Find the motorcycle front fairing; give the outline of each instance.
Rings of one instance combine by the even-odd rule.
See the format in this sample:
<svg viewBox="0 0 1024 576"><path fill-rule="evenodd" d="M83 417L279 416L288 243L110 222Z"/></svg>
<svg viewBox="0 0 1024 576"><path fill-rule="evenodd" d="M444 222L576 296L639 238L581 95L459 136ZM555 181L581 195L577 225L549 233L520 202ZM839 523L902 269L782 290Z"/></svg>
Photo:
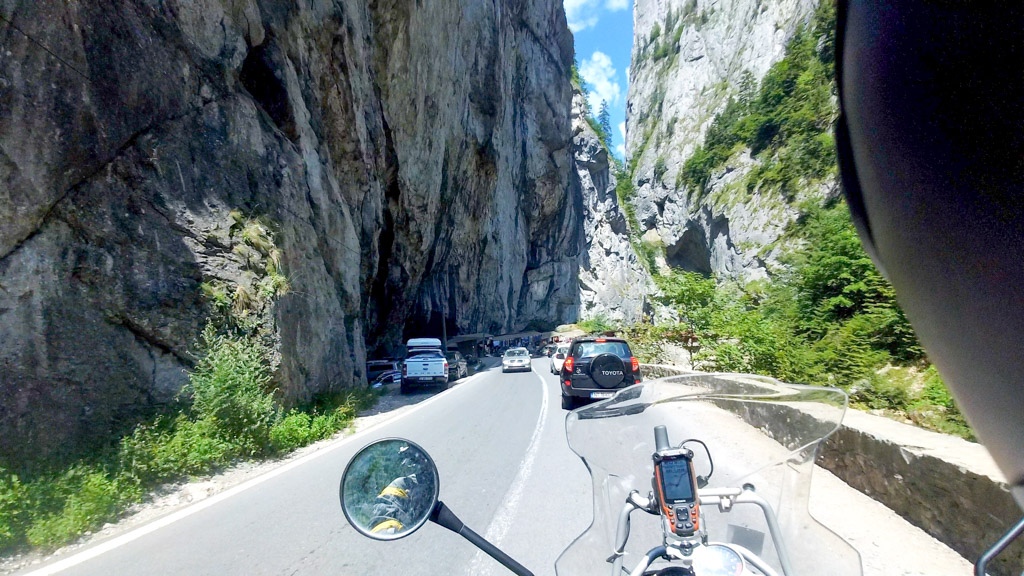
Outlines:
<svg viewBox="0 0 1024 576"><path fill-rule="evenodd" d="M555 563L558 576L610 574L616 550L616 534L624 504L632 490L646 497L652 489L652 455L655 451L654 426L666 425L673 447L690 438L707 444L715 468L707 486L697 491L708 495L730 488L750 487L773 508L779 522L774 538L762 509L752 505L720 509L717 504L701 504L701 526L709 541L735 545L752 551L782 576L861 576L860 556L854 548L811 516L808 510L811 474L819 444L839 427L848 397L838 389L785 384L769 377L734 374L694 374L651 381L621 390L612 398L571 412L565 421L568 445L584 462L593 478L594 518L590 527L572 542ZM664 532L661 517L637 511L631 515L630 535L622 555L624 568L631 570L650 549L663 544ZM698 444L687 445L696 452L695 465L697 475L708 475L711 463ZM780 548L789 561L780 560Z"/></svg>

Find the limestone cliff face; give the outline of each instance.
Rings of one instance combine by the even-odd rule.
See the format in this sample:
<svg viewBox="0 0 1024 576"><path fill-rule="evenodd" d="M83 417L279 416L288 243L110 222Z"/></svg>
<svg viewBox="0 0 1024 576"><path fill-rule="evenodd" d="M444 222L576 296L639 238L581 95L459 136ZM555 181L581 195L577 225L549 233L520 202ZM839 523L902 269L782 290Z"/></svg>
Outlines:
<svg viewBox="0 0 1024 576"><path fill-rule="evenodd" d="M716 114L724 108L729 98L753 91L770 66L784 56L786 43L800 24L806 22L818 3L814 0L636 0L634 8L634 40L627 112L627 152L636 162L632 176L636 189L635 211L646 236L663 246L665 263L683 269L748 280L763 277L778 248L771 247L798 212L789 204L761 197L755 192L750 198L737 200L728 194L731 183L737 182L751 170L754 160L742 153L724 170L712 175L708 195L700 197L676 182L682 164L701 143ZM834 184L808 194L834 193Z"/></svg>
<svg viewBox="0 0 1024 576"><path fill-rule="evenodd" d="M362 381L366 346L392 347L409 330L428 335L439 332L442 309L462 332L514 330L530 324L572 322L578 313L578 248L582 235L579 188L571 185L570 70L573 44L559 0L405 2L233 0L147 2L119 0L112 3L23 2L0 8L12 25L0 23L0 460L35 454L72 456L89 444L128 429L156 405L172 398L185 381L192 347L210 309L200 285L212 281L254 287L234 238L234 213L269 219L291 289L275 303L271 318L279 349L281 390L292 399Z"/></svg>
<svg viewBox="0 0 1024 576"><path fill-rule="evenodd" d="M579 282L580 286L581 316L585 318L602 317L615 322L635 323L651 308L646 296L655 290L649 273L640 262L630 242L627 220L619 205L615 190L616 182L608 152L586 120L586 103L583 95L576 91L573 97L572 127L575 173L582 192L585 236L580 262Z"/></svg>

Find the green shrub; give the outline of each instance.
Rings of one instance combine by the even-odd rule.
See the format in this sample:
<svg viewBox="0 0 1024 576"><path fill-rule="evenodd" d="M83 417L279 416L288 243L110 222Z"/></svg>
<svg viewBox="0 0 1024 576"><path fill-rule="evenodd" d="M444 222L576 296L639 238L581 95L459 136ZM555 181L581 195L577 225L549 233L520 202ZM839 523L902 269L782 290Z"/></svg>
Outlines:
<svg viewBox="0 0 1024 576"><path fill-rule="evenodd" d="M29 503L29 495L27 489L21 482L18 476L7 472L4 468L0 468L0 552L9 549L15 545L23 532L25 524L28 520L29 511L27 507Z"/></svg>
<svg viewBox="0 0 1024 576"><path fill-rule="evenodd" d="M240 455L252 456L264 453L270 448L269 431L278 417L278 409L270 386L271 378L267 347L254 338L245 336L233 338L215 333L211 326L203 331L202 342L205 353L190 376L188 391L192 398L192 412L197 422L202 422L204 431L221 440L236 445Z"/></svg>
<svg viewBox="0 0 1024 576"><path fill-rule="evenodd" d="M929 366L924 373L924 382L922 398L930 403L952 411L958 411L954 400L949 392L937 370L934 366Z"/></svg>
<svg viewBox="0 0 1024 576"><path fill-rule="evenodd" d="M850 399L854 404L877 410L901 410L907 407L912 397L911 382L905 375L892 371L880 373L873 373L851 389Z"/></svg>
<svg viewBox="0 0 1024 576"><path fill-rule="evenodd" d="M910 418L918 425L941 432L958 435L968 440L974 441L975 437L973 431L967 423L935 367L930 365L923 373L923 385L920 397L911 407L909 411Z"/></svg>
<svg viewBox="0 0 1024 576"><path fill-rule="evenodd" d="M691 331L696 332L710 329L710 316L711 306L716 294L716 283L714 278L707 278L698 273L675 270L665 274L656 276L654 280L661 294L659 299L663 305L669 306L676 310L683 321Z"/></svg>
<svg viewBox="0 0 1024 576"><path fill-rule="evenodd" d="M602 145L606 150L610 150L609 144L611 140L611 136L596 118L588 114L586 117L586 121L598 137Z"/></svg>
<svg viewBox="0 0 1024 576"><path fill-rule="evenodd" d="M678 331L680 327L666 326L661 326L645 323L639 323L622 328L622 336L628 340L633 353L641 363L659 363L663 361L662 357L663 343L669 339L668 335Z"/></svg>
<svg viewBox="0 0 1024 576"><path fill-rule="evenodd" d="M576 325L579 329L589 333L595 333L615 330L615 326L605 317L602 314L595 317L577 322Z"/></svg>
<svg viewBox="0 0 1024 576"><path fill-rule="evenodd" d="M228 465L233 460L243 455L241 445L223 437L223 429L209 419L191 420L182 414L173 419L159 420L156 425L140 425L131 436L122 439L118 456L119 465L123 473L135 478L143 485L150 486L166 481L206 473L216 468Z"/></svg>
<svg viewBox="0 0 1024 576"><path fill-rule="evenodd" d="M667 165L664 157L659 156L657 159L653 169L654 181L661 182L664 175L667 171Z"/></svg>
<svg viewBox="0 0 1024 576"><path fill-rule="evenodd" d="M653 274L657 274L657 257L662 253L662 245L649 242L641 239L640 241L631 240L631 245L641 264L649 272ZM635 220L635 216L631 217Z"/></svg>
<svg viewBox="0 0 1024 576"><path fill-rule="evenodd" d="M286 452L310 443L311 433L310 426L313 419L308 413L292 410L288 415L274 425L270 432L271 441L277 451Z"/></svg>
<svg viewBox="0 0 1024 576"><path fill-rule="evenodd" d="M658 61L674 54L677 48L665 39L665 40L655 45L655 49L652 53L652 57L654 61ZM672 38L675 38L674 34Z"/></svg>
<svg viewBox="0 0 1024 576"><path fill-rule="evenodd" d="M271 442L279 452L286 452L316 441L329 438L349 425L359 410L369 407L376 399L376 394L368 391L357 391L339 395L331 396L317 400L309 412L293 409L271 429Z"/></svg>
<svg viewBox="0 0 1024 576"><path fill-rule="evenodd" d="M54 481L51 489L58 494L63 505L56 512L37 516L26 532L27 542L36 547L50 548L66 542L81 534L98 528L122 511L126 506L141 499L140 486L131 478L120 476L112 476L104 470L89 466L75 466Z"/></svg>
<svg viewBox="0 0 1024 576"><path fill-rule="evenodd" d="M237 458L255 455L250 449L251 443L244 437L234 439L224 436L224 430L228 427L212 418L193 420L179 416L174 434L162 449L167 460L177 462L178 468L173 477L199 475L227 465Z"/></svg>
<svg viewBox="0 0 1024 576"><path fill-rule="evenodd" d="M631 242L636 246L638 242L635 236L639 233L640 226L635 214L635 210L633 206L632 201L635 195L635 191L631 174L625 170L621 170L616 173L616 195L620 209L623 211L631 238ZM630 163L635 165L635 159L631 159Z"/></svg>
<svg viewBox="0 0 1024 576"><path fill-rule="evenodd" d="M584 94L588 92L588 87L584 78L580 75L578 59L574 56L573 64L570 69L570 80L573 85L578 88L580 92Z"/></svg>
<svg viewBox="0 0 1024 576"><path fill-rule="evenodd" d="M694 355L694 364L701 369L709 371L715 371L745 373L750 372L741 345L737 342L725 340L716 342L708 346L702 347L700 351Z"/></svg>
<svg viewBox="0 0 1024 576"><path fill-rule="evenodd" d="M181 462L179 457L169 449L176 431L175 420L160 416L153 424L142 424L136 427L132 434L123 438L119 444L118 463L121 470L147 485L155 483L163 479L172 478L181 473Z"/></svg>

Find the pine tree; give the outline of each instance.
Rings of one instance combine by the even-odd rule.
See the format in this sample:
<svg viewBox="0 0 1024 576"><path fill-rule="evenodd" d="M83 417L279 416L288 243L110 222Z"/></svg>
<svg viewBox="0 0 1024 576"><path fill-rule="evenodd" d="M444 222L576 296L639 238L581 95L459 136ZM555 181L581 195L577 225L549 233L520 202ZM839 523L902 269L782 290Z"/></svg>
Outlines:
<svg viewBox="0 0 1024 576"><path fill-rule="evenodd" d="M611 140L612 132L610 120L610 114L608 108L607 100L602 100L597 119L606 139Z"/></svg>

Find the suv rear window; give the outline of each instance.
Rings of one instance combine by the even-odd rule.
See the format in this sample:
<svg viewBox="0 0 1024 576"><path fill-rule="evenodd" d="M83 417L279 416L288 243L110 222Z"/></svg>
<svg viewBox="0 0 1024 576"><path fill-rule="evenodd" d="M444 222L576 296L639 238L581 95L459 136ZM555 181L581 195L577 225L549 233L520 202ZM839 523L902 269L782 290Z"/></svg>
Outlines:
<svg viewBox="0 0 1024 576"><path fill-rule="evenodd" d="M625 342L617 341L609 341L607 342L580 342L574 354L575 358L584 358L593 357L601 354L608 353L613 354L621 358L629 358L632 356L629 348Z"/></svg>

